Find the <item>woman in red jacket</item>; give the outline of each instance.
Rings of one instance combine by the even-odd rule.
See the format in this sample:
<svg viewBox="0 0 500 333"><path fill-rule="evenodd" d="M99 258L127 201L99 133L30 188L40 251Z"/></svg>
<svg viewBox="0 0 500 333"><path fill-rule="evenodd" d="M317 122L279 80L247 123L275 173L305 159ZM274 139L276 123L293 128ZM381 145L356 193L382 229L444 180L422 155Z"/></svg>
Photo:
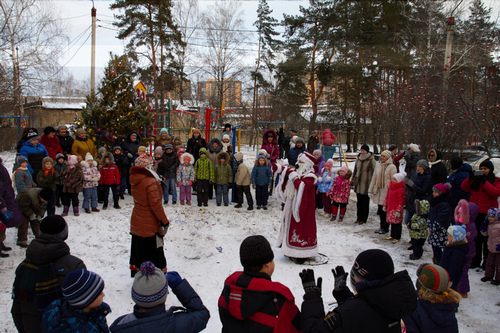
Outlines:
<svg viewBox="0 0 500 333"><path fill-rule="evenodd" d="M498 198L500 195L500 178L494 176L494 164L489 160L485 160L480 165L480 169L484 173L476 177L473 173L461 183L461 189L466 192L470 192L469 202L474 203L479 207L479 213L475 221L475 223L478 234L475 240L476 248L476 255L473 260L470 268L476 268L480 266L484 268L488 254L487 241L487 237L482 235L480 232L480 228L487 214L489 208L493 207L498 209ZM481 259L483 259L483 262L481 266Z"/></svg>

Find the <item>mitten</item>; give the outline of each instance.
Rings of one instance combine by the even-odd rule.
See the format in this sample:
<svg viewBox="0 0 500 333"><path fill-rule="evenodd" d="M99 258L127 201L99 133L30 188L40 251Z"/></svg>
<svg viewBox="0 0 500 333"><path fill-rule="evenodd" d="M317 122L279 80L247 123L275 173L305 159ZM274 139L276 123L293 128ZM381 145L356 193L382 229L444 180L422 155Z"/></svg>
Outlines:
<svg viewBox="0 0 500 333"><path fill-rule="evenodd" d="M409 186L411 187L415 184L414 183L411 179L407 178L404 178L404 183Z"/></svg>
<svg viewBox="0 0 500 333"><path fill-rule="evenodd" d="M327 176L327 179L326 177L327 182L330 182L332 178L333 177Z"/></svg>
<svg viewBox="0 0 500 333"><path fill-rule="evenodd" d="M348 275L344 270L343 266L338 266L334 269L332 269L332 273L334 276L334 288L332 294L339 304L343 303L346 300L354 296L347 286L346 283Z"/></svg>
<svg viewBox="0 0 500 333"><path fill-rule="evenodd" d="M133 155L131 153L127 153L127 157L129 158L133 158Z"/></svg>
<svg viewBox="0 0 500 333"><path fill-rule="evenodd" d="M172 271L170 271L165 274L168 284L168 285L171 289L175 289L182 281L182 279L178 272Z"/></svg>
<svg viewBox="0 0 500 333"><path fill-rule="evenodd" d="M8 211L6 211L3 213L5 218L8 220L9 219L13 218L14 215L12 211L6 210Z"/></svg>
<svg viewBox="0 0 500 333"><path fill-rule="evenodd" d="M387 211L387 207L385 206L384 205L382 209L385 213Z"/></svg>
<svg viewBox="0 0 500 333"><path fill-rule="evenodd" d="M319 291L320 295L321 293L322 278L320 277L318 278L317 283L316 283L314 275L314 271L311 269L304 269L299 275L302 281L303 288L306 293L313 291Z"/></svg>
<svg viewBox="0 0 500 333"><path fill-rule="evenodd" d="M500 252L500 244L497 244L496 249L497 252Z"/></svg>
<svg viewBox="0 0 500 333"><path fill-rule="evenodd" d="M178 187L182 186L181 185L181 182L178 182Z"/></svg>
<svg viewBox="0 0 500 333"><path fill-rule="evenodd" d="M189 185L192 185L192 181L189 181Z"/></svg>
<svg viewBox="0 0 500 333"><path fill-rule="evenodd" d="M322 176L319 176L317 180L318 183L322 182L322 178L323 180Z"/></svg>
<svg viewBox="0 0 500 333"><path fill-rule="evenodd" d="M486 218L480 227L480 231L483 232L487 232L488 230L489 222L488 218Z"/></svg>

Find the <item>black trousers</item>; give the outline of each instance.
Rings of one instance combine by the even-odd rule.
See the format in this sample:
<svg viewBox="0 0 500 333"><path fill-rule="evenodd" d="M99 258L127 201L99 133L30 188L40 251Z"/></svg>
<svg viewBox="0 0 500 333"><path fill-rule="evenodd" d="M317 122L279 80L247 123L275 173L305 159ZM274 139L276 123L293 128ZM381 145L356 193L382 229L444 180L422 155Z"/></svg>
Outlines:
<svg viewBox="0 0 500 333"><path fill-rule="evenodd" d="M208 193L210 185L209 180L202 180L198 179L197 182L197 202L200 203L208 203L209 193Z"/></svg>
<svg viewBox="0 0 500 333"><path fill-rule="evenodd" d="M402 229L402 224L400 223L398 224L391 224L391 232L390 234L392 238L399 240L401 239Z"/></svg>
<svg viewBox="0 0 500 333"><path fill-rule="evenodd" d="M389 222L388 224L386 219L387 215L387 212L383 211L383 205L378 205L377 215L379 215L380 221L380 228L384 230L385 231L389 231Z"/></svg>
<svg viewBox="0 0 500 333"><path fill-rule="evenodd" d="M249 207L253 207L253 198L251 194L250 188L249 184L248 186L243 186L237 185L236 200L237 204L243 204L243 193L245 194L247 201Z"/></svg>
<svg viewBox="0 0 500 333"><path fill-rule="evenodd" d="M357 199L357 220L362 222L366 222L369 214L369 205L370 199L368 195L367 195L356 193Z"/></svg>
<svg viewBox="0 0 500 333"><path fill-rule="evenodd" d="M69 193L65 192L67 193L63 193L62 200L63 205L66 206L71 206L71 203L75 209L75 207L77 208L79 207L79 203L78 194L80 193Z"/></svg>
<svg viewBox="0 0 500 333"><path fill-rule="evenodd" d="M483 260L485 264L489 253L487 245L488 237L489 236L485 236L480 232L480 228L485 219L487 215L483 213L479 213L476 219L475 218L475 223L477 231L477 235L475 239L476 254L472 261L471 266L480 266L482 261Z"/></svg>
<svg viewBox="0 0 500 333"><path fill-rule="evenodd" d="M419 258L422 257L423 253L424 252L423 247L425 243L426 239L419 239L411 238L410 244L411 243L413 247L413 252L414 256Z"/></svg>
<svg viewBox="0 0 500 333"><path fill-rule="evenodd" d="M110 188L111 188L114 205L118 205L119 201L119 189L116 187L120 186L115 184L111 185L108 185L104 184L102 185L103 191L103 200L104 204L107 204L108 202L109 192Z"/></svg>

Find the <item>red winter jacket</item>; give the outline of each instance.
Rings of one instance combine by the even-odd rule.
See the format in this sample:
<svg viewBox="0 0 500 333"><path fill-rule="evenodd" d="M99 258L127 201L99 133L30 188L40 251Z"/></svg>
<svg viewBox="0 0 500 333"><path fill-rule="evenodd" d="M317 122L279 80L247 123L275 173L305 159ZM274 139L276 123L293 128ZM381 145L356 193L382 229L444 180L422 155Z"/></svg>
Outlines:
<svg viewBox="0 0 500 333"><path fill-rule="evenodd" d="M101 185L111 185L115 184L116 185L120 184L120 174L118 166L114 164L106 164L108 165L103 165L100 170L101 176L99 183Z"/></svg>
<svg viewBox="0 0 500 333"><path fill-rule="evenodd" d="M472 181L468 178L463 181L460 188L466 192L470 192L469 202L474 203L479 206L479 213L487 214L489 208L493 207L498 208L498 198L500 195L500 178L496 177L492 185L488 182L479 185L479 189L477 191L471 189Z"/></svg>
<svg viewBox="0 0 500 333"><path fill-rule="evenodd" d="M247 271L243 272L239 271L232 274L225 281L223 290L218 302L220 318L223 326L222 331L224 333L230 332L247 333L253 332L266 333L296 333L301 332L300 313L294 301L294 296L288 288L280 283L276 282L272 282L270 277L264 273L256 273Z"/></svg>
<svg viewBox="0 0 500 333"><path fill-rule="evenodd" d="M395 184L391 182L389 186L388 192L383 206L386 208L387 214L387 222L393 224L400 224L403 219L403 211L405 203L406 194L405 189L405 183L402 181Z"/></svg>
<svg viewBox="0 0 500 333"><path fill-rule="evenodd" d="M51 157L55 162L56 158L56 154L59 153L63 153L63 151L59 143L59 140L57 136L55 136L51 140L47 135L43 134L40 139L39 142L41 144L45 147L48 153L49 157Z"/></svg>

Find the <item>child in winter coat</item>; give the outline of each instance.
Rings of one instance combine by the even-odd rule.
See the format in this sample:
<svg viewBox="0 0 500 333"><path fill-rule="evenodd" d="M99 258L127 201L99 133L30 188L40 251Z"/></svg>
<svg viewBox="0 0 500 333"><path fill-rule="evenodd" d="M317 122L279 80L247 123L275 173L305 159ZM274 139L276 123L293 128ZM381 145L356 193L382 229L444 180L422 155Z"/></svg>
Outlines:
<svg viewBox="0 0 500 333"><path fill-rule="evenodd" d="M467 260L463 268L463 272L462 277L456 289L463 298L468 298L467 294L470 290L468 272L473 259L476 253L475 238L477 235L477 230L474 222L476 219L479 211L479 207L475 203L467 202L464 198L457 203L455 210L455 225L464 225L466 228L466 237L469 248L469 250L466 256Z"/></svg>
<svg viewBox="0 0 500 333"><path fill-rule="evenodd" d="M346 166L342 166L338 171L332 186L330 190L327 194L332 201L332 216L330 221L336 221L338 211L340 206L339 222L342 222L345 214L347 204L348 204L351 186L350 183L350 178L352 174L350 170Z"/></svg>
<svg viewBox="0 0 500 333"><path fill-rule="evenodd" d="M54 162L51 157L45 157L42 161L42 169L38 172L36 181L38 185L38 187L51 189L52 195L51 199L47 203L47 215L55 215L56 192L55 194L56 189L56 185L60 179L60 174L53 168Z"/></svg>
<svg viewBox="0 0 500 333"><path fill-rule="evenodd" d="M492 284L497 286L500 285L500 211L496 208L489 208L488 215L481 227L481 232L484 236L488 236L488 246L489 254L487 258L486 265L485 276L480 280L484 282L491 281Z"/></svg>
<svg viewBox="0 0 500 333"><path fill-rule="evenodd" d="M165 145L165 150L162 157L162 161L158 167L158 174L164 178L164 182L162 183L164 204L168 204L169 197L169 193L172 193L172 204L177 204L176 180L176 176L177 168L179 165L179 159L173 148L173 146L170 142Z"/></svg>
<svg viewBox="0 0 500 333"><path fill-rule="evenodd" d="M439 183L432 188L433 191L432 198L428 199L431 206L428 218L428 228L429 232L428 243L432 246L433 252L433 264L440 264L442 252L447 238L447 229L450 225L452 221L452 214L450 202L451 200L449 189L445 184Z"/></svg>
<svg viewBox="0 0 500 333"><path fill-rule="evenodd" d="M106 152L103 158L103 165L100 171L101 176L99 182L103 189L103 205L102 209L106 210L108 207L108 201L109 191L111 187L114 206L115 209L120 209L119 202L119 194L121 177L120 173L119 168L114 162L113 154Z"/></svg>
<svg viewBox="0 0 500 333"><path fill-rule="evenodd" d="M214 170L213 164L207 156L207 149L203 147L198 152L200 157L195 163L194 167L195 171L195 181L197 184L197 199L199 207L204 206L208 206L208 194L210 183L213 183L215 179Z"/></svg>
<svg viewBox="0 0 500 333"><path fill-rule="evenodd" d="M65 162L65 158L63 154L62 153L58 153L57 155L56 153L56 158L54 168L56 172L60 175L62 175L64 171L67 167L68 166ZM56 207L61 207L62 197L63 194L64 180L62 177L59 177L59 180L56 185Z"/></svg>
<svg viewBox="0 0 500 333"><path fill-rule="evenodd" d="M456 291L457 291L459 283L463 273L463 268L467 260L466 256L469 249L466 237L466 227L463 225L454 225L447 228L447 242L442 254L442 258L440 266L447 270L449 274L452 283L451 288Z"/></svg>
<svg viewBox="0 0 500 333"><path fill-rule="evenodd" d="M113 149L113 156L114 160L113 164L115 164L118 168L120 176L119 187L119 198L123 200L125 192L127 188L127 177L129 170L129 160L126 155L122 152L122 148L119 146L115 146ZM107 198L108 195L102 194ZM105 163L102 164L105 165Z"/></svg>
<svg viewBox="0 0 500 333"><path fill-rule="evenodd" d="M136 164L145 166L152 165L153 163L153 158L146 153L146 147L144 146L139 146L137 153L138 154L133 160L133 165L137 165Z"/></svg>
<svg viewBox="0 0 500 333"><path fill-rule="evenodd" d="M194 157L188 153L182 154L180 159L182 163L177 170L177 179L178 185L180 189L180 204L184 206L185 200L187 205L191 205L191 186L195 178L195 173L193 165L194 163Z"/></svg>
<svg viewBox="0 0 500 333"><path fill-rule="evenodd" d="M97 207L97 189L101 175L97 167L97 162L93 160L92 154L87 153L85 157L85 161L81 162L83 173L83 195L84 197L82 206L85 211L85 213L90 214L91 212L90 207L93 212L97 212L101 211Z"/></svg>
<svg viewBox="0 0 500 333"><path fill-rule="evenodd" d="M387 213L387 221L391 226L391 234L385 239L392 241L393 244L397 244L401 238L403 217L404 213L405 197L405 184L403 180L406 176L406 172L402 172L394 175L389 186L388 192L383 205L384 209Z"/></svg>
<svg viewBox="0 0 500 333"><path fill-rule="evenodd" d="M450 278L447 271L441 267L436 265L429 264L420 266L417 271L418 278L416 283L418 295L417 309L408 317L402 319L406 327L406 333L434 332L447 333L459 333L458 325L455 314L460 302L460 295L449 287Z"/></svg>
<svg viewBox="0 0 500 333"><path fill-rule="evenodd" d="M327 194L332 187L335 177L335 175L332 170L333 162L332 160L328 160L325 164L324 168L322 169L320 174L318 178L317 189L317 193L321 194L322 198L324 212L319 215L323 216L330 219L332 211L332 206L330 198Z"/></svg>
<svg viewBox="0 0 500 333"><path fill-rule="evenodd" d="M217 206L221 206L222 198L224 202L224 206L228 206L229 202L228 195L228 190L230 185L232 185L233 175L231 167L229 165L229 155L225 152L220 152L217 158L218 162L215 166L214 170L215 174L216 192L216 202Z"/></svg>
<svg viewBox="0 0 500 333"><path fill-rule="evenodd" d="M411 218L409 224L409 234L411 238L410 242L411 244L409 250L413 250L413 253L409 255L410 260L417 260L421 258L423 254L423 247L428 236L427 221L428 214L430 210L430 203L426 200L422 200L416 199L414 203L415 212Z"/></svg>
<svg viewBox="0 0 500 333"><path fill-rule="evenodd" d="M109 332L106 317L111 311L109 305L103 302L104 292L104 282L100 276L95 273L83 269L79 269L68 274L64 280L62 287L62 293L63 297L51 303L43 314L42 327L42 332Z"/></svg>
<svg viewBox="0 0 500 333"><path fill-rule="evenodd" d="M153 164L153 168L158 174L158 168L160 164L163 160L163 148L161 147L156 147L158 148L155 148L153 157L154 159Z"/></svg>
<svg viewBox="0 0 500 333"><path fill-rule="evenodd" d="M234 154L235 167L238 168L235 175L236 191L236 199L237 205L234 206L234 208L241 208L243 203L243 193L245 194L247 201L248 206L247 210L253 210L253 200L250 189L251 175L247 167L244 163L243 158L243 154L240 152Z"/></svg>
<svg viewBox="0 0 500 333"><path fill-rule="evenodd" d="M268 165L268 161L265 155L259 154L255 162L251 175L251 180L252 186L255 190L256 199L257 205L257 209L262 209L267 210L267 206L269 194L268 188L272 183L272 173Z"/></svg>
<svg viewBox="0 0 500 333"><path fill-rule="evenodd" d="M69 210L71 203L73 206L73 212L75 216L79 216L79 203L78 194L82 191L83 187L83 174L81 166L78 162L78 157L75 155L68 155L68 166L62 174L62 178L64 178L63 194L63 213L60 215L64 217L68 215Z"/></svg>
<svg viewBox="0 0 500 333"><path fill-rule="evenodd" d="M30 189L36 187L36 185L33 181L32 176L28 168L28 161L26 157L19 155L16 159L16 164L20 166L13 172L12 177L13 186L16 190L16 193L19 194L25 192Z"/></svg>

